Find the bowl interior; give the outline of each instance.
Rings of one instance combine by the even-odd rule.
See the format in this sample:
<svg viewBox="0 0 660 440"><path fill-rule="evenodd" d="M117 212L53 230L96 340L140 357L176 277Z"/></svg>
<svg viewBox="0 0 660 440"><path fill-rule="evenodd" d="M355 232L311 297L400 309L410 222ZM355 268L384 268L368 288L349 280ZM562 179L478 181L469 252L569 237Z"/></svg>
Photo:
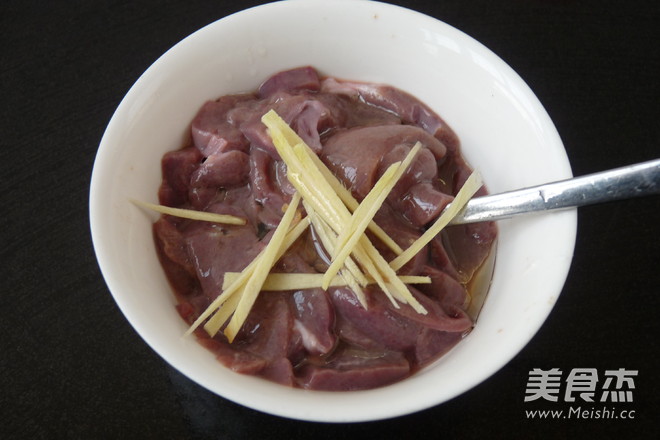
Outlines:
<svg viewBox="0 0 660 440"><path fill-rule="evenodd" d="M225 18L198 31L168 51L148 69L127 94L107 127L95 161L90 196L90 218L97 259L109 288L124 315L147 343L176 369L213 392L254 409L290 418L334 422L374 420L410 413L443 402L480 383L508 362L531 338L545 320L561 290L572 258L577 218L574 211L502 221L492 287L474 331L445 357L408 380L380 389L346 393L325 393L291 389L227 370L192 338L181 337L187 328L174 309L175 300L156 257L150 227L156 217L129 204L129 197L154 202L160 182L160 158L164 152L180 147L196 110L207 100L226 94L254 90L266 77L280 70L311 64L322 73L340 78L388 83L416 95L441 115L459 135L467 161L481 172L491 192L499 192L570 177L570 167L560 139L548 115L528 87L502 60L476 41L438 20L392 5L351 0L329 2L291 1L263 5Z"/></svg>

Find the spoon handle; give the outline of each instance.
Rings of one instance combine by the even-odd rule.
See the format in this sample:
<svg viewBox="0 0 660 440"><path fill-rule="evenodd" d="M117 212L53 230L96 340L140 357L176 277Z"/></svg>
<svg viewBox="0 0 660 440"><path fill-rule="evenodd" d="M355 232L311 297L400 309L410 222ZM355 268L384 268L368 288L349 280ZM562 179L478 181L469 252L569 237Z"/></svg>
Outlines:
<svg viewBox="0 0 660 440"><path fill-rule="evenodd" d="M660 194L660 159L653 160L574 178L508 192L471 199L461 212L449 224L460 224L503 219L520 214L575 207L648 195Z"/></svg>

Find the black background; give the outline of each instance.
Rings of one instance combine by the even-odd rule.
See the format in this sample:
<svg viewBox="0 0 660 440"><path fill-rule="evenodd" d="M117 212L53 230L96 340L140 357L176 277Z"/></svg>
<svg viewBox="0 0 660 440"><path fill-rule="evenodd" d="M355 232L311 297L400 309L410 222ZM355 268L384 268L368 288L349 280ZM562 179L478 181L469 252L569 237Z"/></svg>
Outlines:
<svg viewBox="0 0 660 440"><path fill-rule="evenodd" d="M222 439L375 438L584 438L658 438L660 356L658 350L660 279L658 268L660 209L658 196L579 209L578 237L574 260L565 288L545 325L524 350L489 380L451 401L416 414L385 421L343 425L300 422L258 413L213 395L173 370L142 341L118 310L101 277L91 245L88 216L89 183L95 154L105 127L117 105L139 75L167 49L197 29L231 13L263 2L253 1L4 1L0 6L0 108L1 182L0 229L2 233L0 314L0 438L218 438ZM478 39L512 66L533 89L554 121L566 147L575 176L660 157L659 101L660 53L660 7L657 2L592 2L557 0L493 1L392 1L440 19ZM529 420L524 411L532 409L569 409L569 403L523 402L528 373L533 368L596 368L601 374L607 369L638 369L633 402L616 404L617 409L635 410L633 420Z"/></svg>

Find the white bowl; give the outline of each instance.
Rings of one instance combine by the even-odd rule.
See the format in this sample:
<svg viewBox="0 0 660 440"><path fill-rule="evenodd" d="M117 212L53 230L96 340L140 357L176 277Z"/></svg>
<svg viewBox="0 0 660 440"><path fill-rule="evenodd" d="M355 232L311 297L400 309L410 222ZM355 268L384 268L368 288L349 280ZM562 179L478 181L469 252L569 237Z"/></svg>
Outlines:
<svg viewBox="0 0 660 440"><path fill-rule="evenodd" d="M492 193L571 177L570 167L561 141L551 120L531 90L515 72L483 45L443 22L400 7L368 1L340 0L329 2L295 0L264 5L226 17L189 36L158 59L135 83L112 117L100 145L93 172L90 197L91 230L99 264L110 291L131 325L160 356L183 374L214 393L253 409L294 419L333 422L367 421L399 416L440 404L470 389L500 369L524 347L544 322L562 289L571 262L576 230L576 211L500 221L495 271L488 297L474 331L441 360L410 378L384 388L355 392L320 392L289 388L254 377L236 374L224 367L193 338L182 338L187 326L174 310L175 300L156 257L151 228L154 217L128 203L129 197L155 202L161 176L159 163L163 153L180 147L196 110L208 99L231 93L254 90L266 77L280 70L310 64L326 74L347 79L387 83L414 94L436 110L458 134L468 161L481 172Z"/></svg>

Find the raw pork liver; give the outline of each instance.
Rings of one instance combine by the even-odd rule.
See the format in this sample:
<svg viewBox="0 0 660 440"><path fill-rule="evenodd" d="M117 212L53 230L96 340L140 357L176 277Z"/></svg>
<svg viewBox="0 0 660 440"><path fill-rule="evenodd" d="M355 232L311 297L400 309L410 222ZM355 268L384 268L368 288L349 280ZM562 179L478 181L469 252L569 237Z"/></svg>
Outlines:
<svg viewBox="0 0 660 440"><path fill-rule="evenodd" d="M255 93L224 96L204 104L191 123L190 144L161 158L163 180L159 192L161 204L234 215L248 219L245 226L212 224L163 216L153 227L160 260L177 296L179 314L191 324L220 293L225 272L239 272L265 247L281 218L283 205L289 201L294 190L287 181L286 170L259 118L273 108L288 122L360 201L389 164L401 160L418 140L424 146L374 219L404 249L416 239L454 197L470 171L460 154L458 138L442 119L419 100L393 87L321 78L311 66L278 73L265 81ZM490 250L497 233L493 224L488 223L448 228L401 270L401 274L428 275L433 283L409 288L429 312L423 316L404 304L397 309L376 286L366 288L368 308L363 308L349 288L311 289L283 292L261 292L236 339L230 344L221 332L211 339L201 328L195 332L201 343L215 353L220 362L237 372L259 376L285 385L320 390L352 390L374 388L402 380L448 351L474 326L465 311L469 298L465 285ZM327 257L312 231L307 231L276 265L273 272L322 273L327 267ZM387 260L395 255L372 236L372 240Z"/></svg>

